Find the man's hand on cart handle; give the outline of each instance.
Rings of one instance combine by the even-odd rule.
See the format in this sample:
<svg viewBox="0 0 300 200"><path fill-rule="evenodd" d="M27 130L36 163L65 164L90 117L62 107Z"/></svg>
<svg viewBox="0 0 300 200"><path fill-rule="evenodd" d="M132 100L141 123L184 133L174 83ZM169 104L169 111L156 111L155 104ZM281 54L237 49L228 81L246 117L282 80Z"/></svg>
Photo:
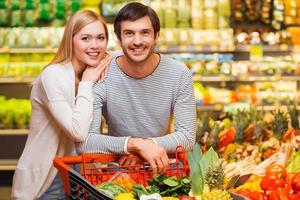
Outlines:
<svg viewBox="0 0 300 200"><path fill-rule="evenodd" d="M158 146L150 139L135 138L131 138L128 140L128 144L127 148L129 152L132 152L137 153L147 161L148 161L153 171L153 173L163 173L168 165L169 161L169 160L168 156L164 148Z"/></svg>
<svg viewBox="0 0 300 200"><path fill-rule="evenodd" d="M138 170L137 168L138 166L136 165L140 165L140 167L143 163L143 162L140 157L133 154L128 154L130 155L125 155L121 156L121 158L119 160L119 165L124 166L133 167L137 170Z"/></svg>

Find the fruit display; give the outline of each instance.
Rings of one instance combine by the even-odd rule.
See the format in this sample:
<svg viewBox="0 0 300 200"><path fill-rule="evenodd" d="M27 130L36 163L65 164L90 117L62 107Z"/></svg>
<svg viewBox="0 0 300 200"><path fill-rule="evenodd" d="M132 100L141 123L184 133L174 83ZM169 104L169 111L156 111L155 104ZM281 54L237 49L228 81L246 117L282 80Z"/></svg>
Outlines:
<svg viewBox="0 0 300 200"><path fill-rule="evenodd" d="M0 129L13 129L17 128L22 129L28 128L30 119L31 107L29 100L23 99L7 99L3 96L0 96Z"/></svg>

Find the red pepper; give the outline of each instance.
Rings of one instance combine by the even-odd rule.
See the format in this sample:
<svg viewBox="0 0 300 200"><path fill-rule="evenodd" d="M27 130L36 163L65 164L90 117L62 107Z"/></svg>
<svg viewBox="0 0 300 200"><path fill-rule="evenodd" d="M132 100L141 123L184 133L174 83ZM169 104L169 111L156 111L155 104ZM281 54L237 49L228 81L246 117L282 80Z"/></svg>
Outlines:
<svg viewBox="0 0 300 200"><path fill-rule="evenodd" d="M224 130L223 134L221 131L219 139L218 148L220 149L226 146L234 141L236 134L236 132L234 128L232 126L231 128Z"/></svg>
<svg viewBox="0 0 300 200"><path fill-rule="evenodd" d="M252 200L264 200L265 198L265 197L264 193L255 191L251 192L247 195L246 196Z"/></svg>
<svg viewBox="0 0 300 200"><path fill-rule="evenodd" d="M293 200L299 200L300 198L300 192L296 193L298 194L290 194L290 198L288 199Z"/></svg>
<svg viewBox="0 0 300 200"><path fill-rule="evenodd" d="M260 186L262 190L267 191L271 191L276 189L280 187L284 187L285 185L285 183L283 179L278 178L278 176L274 174L269 174L271 175L265 175L261 181Z"/></svg>
<svg viewBox="0 0 300 200"><path fill-rule="evenodd" d="M289 194L286 188L277 188L276 191L275 191L280 200L289 200Z"/></svg>
<svg viewBox="0 0 300 200"><path fill-rule="evenodd" d="M279 164L274 164L270 165L269 167L267 167L266 171L266 175L270 175L273 174L277 176L279 178L281 178L285 180L285 179L287 175L287 174L286 170L284 166Z"/></svg>
<svg viewBox="0 0 300 200"><path fill-rule="evenodd" d="M293 187L294 192L300 192L300 172L299 172L295 174L292 179L291 183L292 189Z"/></svg>

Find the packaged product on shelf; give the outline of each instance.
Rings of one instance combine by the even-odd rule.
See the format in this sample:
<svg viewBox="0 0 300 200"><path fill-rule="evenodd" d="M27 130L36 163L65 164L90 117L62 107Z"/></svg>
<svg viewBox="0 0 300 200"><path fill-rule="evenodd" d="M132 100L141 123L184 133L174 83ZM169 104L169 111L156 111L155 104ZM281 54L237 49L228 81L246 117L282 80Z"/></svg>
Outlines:
<svg viewBox="0 0 300 200"><path fill-rule="evenodd" d="M190 26L190 12L191 14L190 1L188 0L178 0L178 12L177 10L178 15L177 20L178 24L178 28L189 28Z"/></svg>
<svg viewBox="0 0 300 200"><path fill-rule="evenodd" d="M0 47L4 47L6 44L7 39L8 29L4 28L0 28Z"/></svg>
<svg viewBox="0 0 300 200"><path fill-rule="evenodd" d="M190 45L191 38L190 37L190 33L189 29L178 29L179 40L179 44L182 45Z"/></svg>
<svg viewBox="0 0 300 200"><path fill-rule="evenodd" d="M49 22L51 18L51 5L49 0L40 0L39 5L39 14L38 18L40 21L41 22Z"/></svg>
<svg viewBox="0 0 300 200"><path fill-rule="evenodd" d="M150 6L155 10L159 18L161 27L165 27L165 1L159 0L154 0L150 2Z"/></svg>
<svg viewBox="0 0 300 200"><path fill-rule="evenodd" d="M20 26L21 24L21 1L17 0L12 0L11 3L11 26Z"/></svg>
<svg viewBox="0 0 300 200"><path fill-rule="evenodd" d="M36 47L47 47L49 44L49 29L47 28L33 28L33 32L35 35L39 35L39 37L36 37L35 43L36 41ZM55 37L58 37L58 35L55 35Z"/></svg>
<svg viewBox="0 0 300 200"><path fill-rule="evenodd" d="M217 5L218 11L218 26L221 30L221 28L226 28L230 27L230 19L231 11L230 4L230 0L219 0L218 3L218 7Z"/></svg>
<svg viewBox="0 0 300 200"><path fill-rule="evenodd" d="M192 0L191 5L191 24L193 29L203 29L204 27L204 3L205 2L201 1Z"/></svg>
<svg viewBox="0 0 300 200"><path fill-rule="evenodd" d="M0 1L0 26L6 26L8 25L9 17L9 10L7 4L7 2L5 1Z"/></svg>
<svg viewBox="0 0 300 200"><path fill-rule="evenodd" d="M63 34L64 28L62 27L50 27L48 28L49 30L49 42L51 47L54 48L58 48Z"/></svg>
<svg viewBox="0 0 300 200"><path fill-rule="evenodd" d="M33 0L26 0L25 3L24 18L24 22L25 26L33 26L33 25L35 22L35 6Z"/></svg>
<svg viewBox="0 0 300 200"><path fill-rule="evenodd" d="M179 39L178 34L179 34L177 30L178 29L173 29L168 28L164 29L164 41L166 45L174 46L178 45L179 41L178 41Z"/></svg>
<svg viewBox="0 0 300 200"><path fill-rule="evenodd" d="M165 28L176 28L177 26L177 0L166 0L165 3L165 18L164 16L165 22Z"/></svg>

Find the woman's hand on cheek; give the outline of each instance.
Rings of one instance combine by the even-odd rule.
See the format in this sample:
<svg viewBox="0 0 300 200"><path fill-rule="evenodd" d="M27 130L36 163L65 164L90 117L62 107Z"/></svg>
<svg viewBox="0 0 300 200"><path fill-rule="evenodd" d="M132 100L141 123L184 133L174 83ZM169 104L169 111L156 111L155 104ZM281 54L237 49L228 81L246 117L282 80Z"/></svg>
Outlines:
<svg viewBox="0 0 300 200"><path fill-rule="evenodd" d="M107 73L109 65L111 61L112 57L111 55L107 54L99 63L96 67L87 67L83 73L82 80L83 81L89 81L96 82L103 81Z"/></svg>

